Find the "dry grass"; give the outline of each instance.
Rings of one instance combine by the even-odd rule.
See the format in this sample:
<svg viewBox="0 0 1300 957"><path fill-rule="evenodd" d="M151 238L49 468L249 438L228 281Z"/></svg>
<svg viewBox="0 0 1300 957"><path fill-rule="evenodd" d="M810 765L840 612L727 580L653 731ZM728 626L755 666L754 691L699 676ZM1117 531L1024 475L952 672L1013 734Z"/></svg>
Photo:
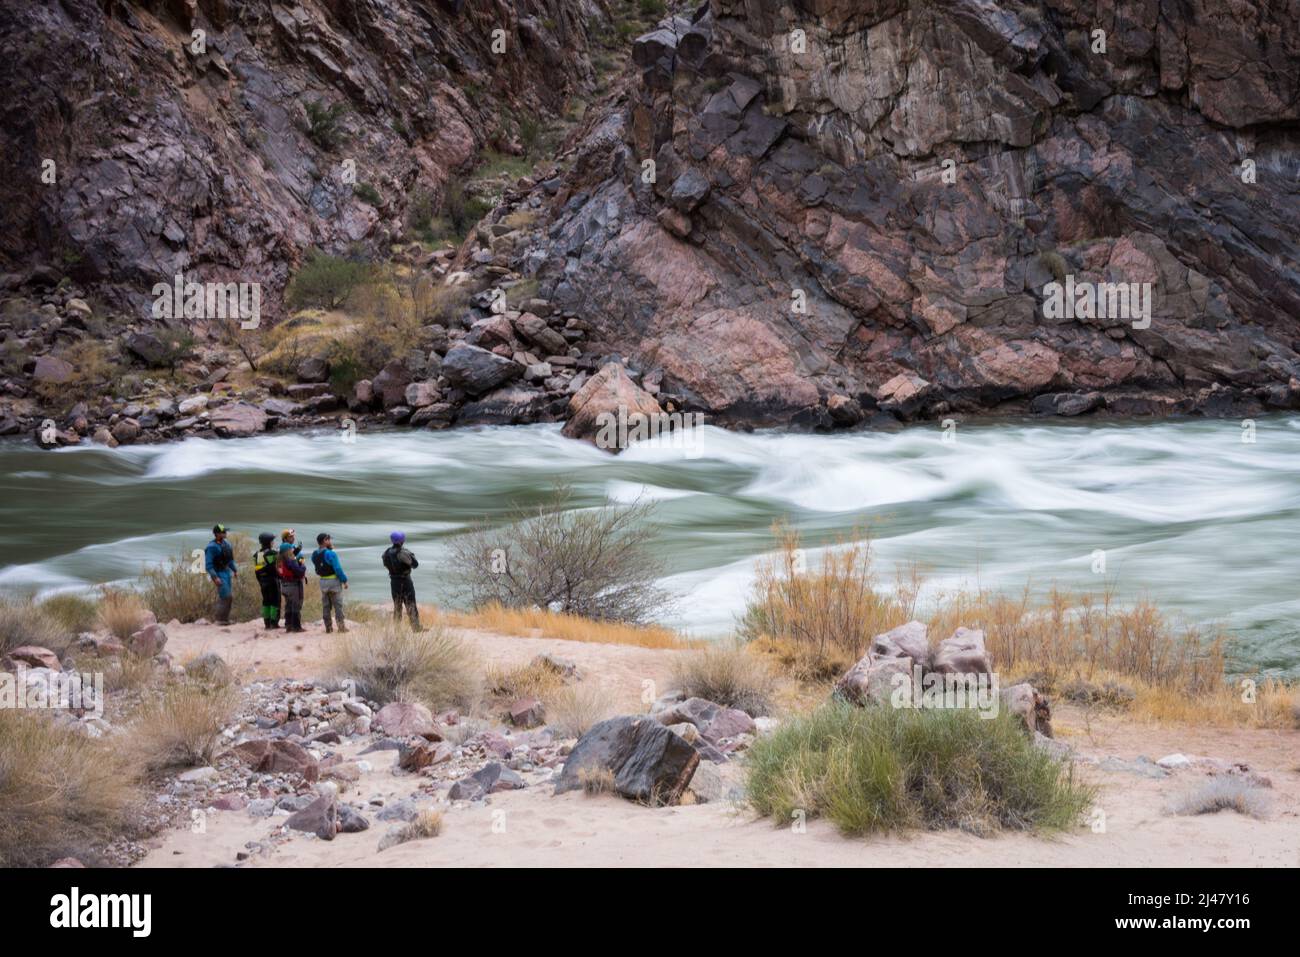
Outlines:
<svg viewBox="0 0 1300 957"><path fill-rule="evenodd" d="M101 628L120 640L124 640L134 633L140 630L143 625L146 609L143 601L137 592L124 589L104 587L101 593L97 608L97 621Z"/></svg>
<svg viewBox="0 0 1300 957"><path fill-rule="evenodd" d="M152 682L156 672L155 664L151 658L126 653L110 660L104 665L104 680L106 690L110 692L127 691L140 691Z"/></svg>
<svg viewBox="0 0 1300 957"><path fill-rule="evenodd" d="M442 812L430 808L420 809L414 819L391 832L383 840L380 845L380 851L408 842L436 837L441 834L444 821Z"/></svg>
<svg viewBox="0 0 1300 957"><path fill-rule="evenodd" d="M489 694L508 701L526 697L538 698L545 703L564 686L564 679L559 673L539 663L531 662L527 664L512 667L492 666L487 670L486 687Z"/></svg>
<svg viewBox="0 0 1300 957"><path fill-rule="evenodd" d="M1197 815L1229 810L1260 820L1267 818L1270 812L1270 803L1264 791L1239 778L1228 776L1215 776L1192 791L1177 798L1171 803L1169 813L1177 815Z"/></svg>
<svg viewBox="0 0 1300 957"><path fill-rule="evenodd" d="M29 597L0 598L0 657L19 646L32 645L46 648L61 656L70 643L72 634L56 617Z"/></svg>
<svg viewBox="0 0 1300 957"><path fill-rule="evenodd" d="M127 824L137 793L138 767L123 749L56 725L47 715L7 709L0 711L0 867L43 866L63 856L88 857L88 847L120 833Z"/></svg>
<svg viewBox="0 0 1300 957"><path fill-rule="evenodd" d="M869 545L860 542L833 550L815 567L804 559L796 536L778 528L782 548L774 558L760 564L755 590L740 626L741 635L791 677L819 684L840 677L865 651L869 638L914 618L927 622L932 644L952 634L958 626L982 629L991 658L1004 683L1027 678L1043 690L1083 705L1122 708L1135 717L1159 722L1300 728L1300 687L1271 679L1258 682L1252 701L1240 686L1225 679L1227 639L1178 625L1146 599L1122 607L1108 588L1097 594L1074 594L1055 587L1039 600L1027 588L1011 595L979 589L936 594L921 607L918 598L925 583L913 568L886 590L872 573Z"/></svg>
<svg viewBox="0 0 1300 957"><path fill-rule="evenodd" d="M585 794L590 797L611 793L615 791L615 776L610 769L602 767L581 768L576 774Z"/></svg>
<svg viewBox="0 0 1300 957"><path fill-rule="evenodd" d="M551 693L550 697L544 700L548 717L548 725L560 736L566 738L579 738L596 724L618 713L614 696L607 688L595 682L581 682L565 686Z"/></svg>
<svg viewBox="0 0 1300 957"><path fill-rule="evenodd" d="M477 701L482 692L481 672L471 647L441 627L414 633L404 624L387 619L352 629L335 646L329 667L337 678L355 680L358 695L383 703L399 700L419 701L435 711L451 706L469 706Z"/></svg>
<svg viewBox="0 0 1300 957"><path fill-rule="evenodd" d="M631 645L649 648L676 649L700 647L702 643L689 640L673 630L659 626L644 626L605 621L597 621L545 609L505 608L499 605L489 605L472 612L441 612L440 617L450 625L528 637L544 637L591 643Z"/></svg>
<svg viewBox="0 0 1300 957"><path fill-rule="evenodd" d="M239 701L237 691L231 687L214 688L195 682L179 680L171 681L147 697L140 706L133 729L133 743L143 763L153 771L173 767L200 766L210 763L219 743L221 731L232 719Z"/></svg>
<svg viewBox="0 0 1300 957"><path fill-rule="evenodd" d="M741 710L757 717L770 713L776 681L766 660L743 644L732 642L723 642L678 659L673 665L674 684L692 697L698 697Z"/></svg>

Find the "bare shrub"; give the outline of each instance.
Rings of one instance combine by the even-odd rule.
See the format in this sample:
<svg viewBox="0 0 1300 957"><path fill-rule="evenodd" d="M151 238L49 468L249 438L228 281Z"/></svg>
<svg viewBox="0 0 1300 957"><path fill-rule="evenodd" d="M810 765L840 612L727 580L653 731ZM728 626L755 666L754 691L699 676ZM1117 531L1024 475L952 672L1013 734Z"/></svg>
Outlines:
<svg viewBox="0 0 1300 957"><path fill-rule="evenodd" d="M561 487L549 503L530 511L517 509L512 524L496 528L483 527L452 540L448 574L454 584L474 609L495 603L507 608L545 608L598 620L640 623L671 608L670 595L656 584L664 567L647 546L645 526L653 510L648 503L636 503L626 508L610 506L582 509L572 507L571 490Z"/></svg>
<svg viewBox="0 0 1300 957"><path fill-rule="evenodd" d="M210 763L218 746L223 728L231 721L238 703L238 695L234 687L215 687L186 680L173 680L146 697L137 713L134 728L134 742L145 764L152 769L186 766L200 766Z"/></svg>
<svg viewBox="0 0 1300 957"><path fill-rule="evenodd" d="M1269 817L1270 805L1267 795L1248 781L1233 776L1221 775L1212 778L1193 790L1175 799L1168 810L1173 815L1197 815L1229 810L1260 820Z"/></svg>
<svg viewBox="0 0 1300 957"><path fill-rule="evenodd" d="M674 683L690 697L699 697L745 711L754 717L769 714L775 687L774 678L767 664L743 644L734 642L721 642L704 650L679 657L674 664Z"/></svg>
<svg viewBox="0 0 1300 957"><path fill-rule="evenodd" d="M605 687L592 681L563 686L555 690L544 700L548 717L548 725L560 736L566 738L579 738L599 722L613 716L617 713L613 694Z"/></svg>
<svg viewBox="0 0 1300 957"><path fill-rule="evenodd" d="M415 700L435 710L447 707L473 705L481 695L482 683L475 656L470 646L444 629L436 628L416 633L403 624L386 619L360 628L354 628L335 645L330 667L336 678L354 680L359 696L383 703L400 700Z"/></svg>
<svg viewBox="0 0 1300 957"><path fill-rule="evenodd" d="M62 655L71 641L72 634L56 617L29 597L0 598L0 656L16 648L26 645L43 647Z"/></svg>
<svg viewBox="0 0 1300 957"><path fill-rule="evenodd" d="M146 609L140 594L127 589L104 587L101 592L97 610L97 618L99 626L118 639L125 639L142 628Z"/></svg>

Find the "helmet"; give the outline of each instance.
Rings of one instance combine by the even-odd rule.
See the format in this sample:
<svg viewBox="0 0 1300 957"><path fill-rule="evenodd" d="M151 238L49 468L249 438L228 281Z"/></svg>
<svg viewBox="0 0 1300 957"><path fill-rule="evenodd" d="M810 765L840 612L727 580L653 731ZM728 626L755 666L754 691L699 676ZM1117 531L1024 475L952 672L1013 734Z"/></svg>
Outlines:
<svg viewBox="0 0 1300 957"><path fill-rule="evenodd" d="M405 536L404 532L399 531L395 531L390 534L390 541L394 544L402 544L405 540Z"/></svg>
<svg viewBox="0 0 1300 957"><path fill-rule="evenodd" d="M212 530L214 535L227 532L227 528L222 524L215 524Z"/></svg>
<svg viewBox="0 0 1300 957"><path fill-rule="evenodd" d="M268 532L261 532L258 537L259 544L264 547L267 547L271 545L275 538L274 533Z"/></svg>

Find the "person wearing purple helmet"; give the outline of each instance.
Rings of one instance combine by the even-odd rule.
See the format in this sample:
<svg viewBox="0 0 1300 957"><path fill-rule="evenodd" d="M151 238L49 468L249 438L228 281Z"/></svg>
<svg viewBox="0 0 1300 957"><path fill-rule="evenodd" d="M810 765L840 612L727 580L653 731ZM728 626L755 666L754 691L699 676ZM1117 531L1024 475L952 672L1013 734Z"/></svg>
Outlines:
<svg viewBox="0 0 1300 957"><path fill-rule="evenodd" d="M391 545L383 554L382 561L390 576L390 586L393 603L393 616L395 621L400 621L402 614L402 609L406 609L412 629L416 631L421 630L415 593L411 575L412 571L418 567L418 560L405 546L405 534L400 531L393 531L390 536Z"/></svg>

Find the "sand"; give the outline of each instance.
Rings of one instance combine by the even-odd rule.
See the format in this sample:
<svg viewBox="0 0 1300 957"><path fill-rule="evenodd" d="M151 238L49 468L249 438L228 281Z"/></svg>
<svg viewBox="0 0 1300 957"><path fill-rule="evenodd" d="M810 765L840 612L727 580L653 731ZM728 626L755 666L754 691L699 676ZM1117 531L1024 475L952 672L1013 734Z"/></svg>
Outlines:
<svg viewBox="0 0 1300 957"><path fill-rule="evenodd" d="M1081 764L1078 771L1101 788L1096 806L1104 813L1104 829L1085 826L1052 838L1015 833L985 839L957 832L922 832L903 837L846 838L825 822L812 820L802 830L759 819L749 810L719 803L650 809L611 796L555 795L545 786L493 795L487 804L447 808L440 836L377 851L387 824L375 820L367 832L341 835L329 842L300 833L239 867L452 866L1037 866L1090 867L1300 866L1300 731L1186 728L1138 725L1115 717L1089 718L1067 707L1057 709L1057 735L1086 757L1157 758L1176 752L1242 761L1272 781L1270 818L1260 821L1228 811L1192 817L1171 816L1163 811L1171 799L1206 779L1205 772L1189 768L1159 779ZM644 681L666 689L676 651L504 635L466 630L460 632L492 664L524 663L545 650L577 662L590 680L601 681L631 707L641 699ZM307 635L266 637L252 624L232 627L186 626L169 628L169 650L181 661L209 650L221 653L246 679L255 675L310 678L320 674L331 641L315 623ZM205 834L180 829L162 834L138 867L207 867L233 864L248 842L268 842L285 818L251 818L244 810L209 813ZM378 796L387 803L416 792L421 778L394 770L395 752L375 752L366 756L374 768L343 791L342 800L361 805ZM349 742L338 749L351 758L365 745Z"/></svg>

